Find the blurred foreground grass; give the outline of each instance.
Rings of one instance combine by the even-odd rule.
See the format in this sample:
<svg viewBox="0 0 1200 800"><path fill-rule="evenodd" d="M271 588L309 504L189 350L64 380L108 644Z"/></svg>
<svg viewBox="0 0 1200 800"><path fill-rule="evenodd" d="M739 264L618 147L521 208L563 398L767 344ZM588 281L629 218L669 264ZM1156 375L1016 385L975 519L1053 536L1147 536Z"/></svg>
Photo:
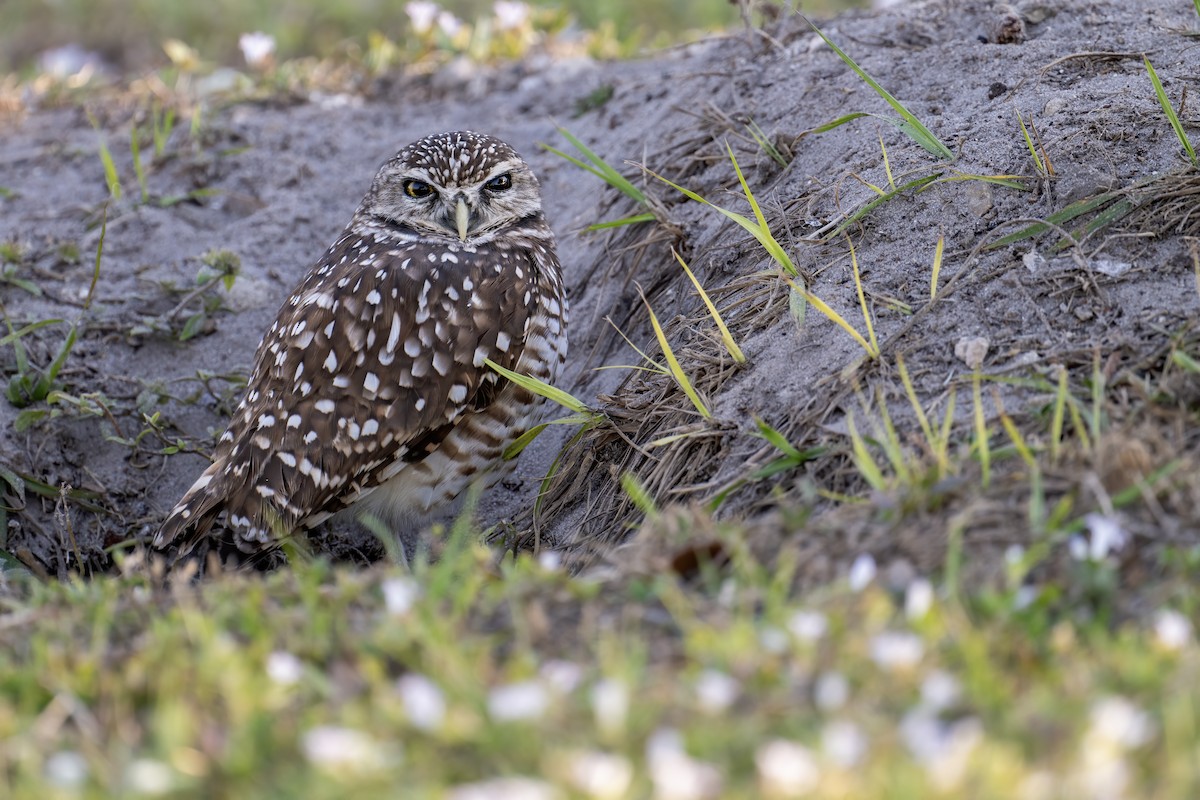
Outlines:
<svg viewBox="0 0 1200 800"><path fill-rule="evenodd" d="M165 61L161 46L165 39L183 40L206 59L228 64L239 62L238 39L241 34L262 30L276 39L281 59L304 56L331 57L364 44L372 33L399 42L412 34L412 23L405 0L214 0L204 3L186 3L173 0L5 0L0 9L0 71L31 69L43 51L72 44L98 53L109 62L125 70L160 65ZM741 23L736 6L727 0L560 0L535 0L532 11L556 27L569 25L602 33L617 54L630 54L643 48L661 46ZM493 14L496 6L488 0L443 0L438 7L471 26ZM865 3L861 0L810 0L799 5L807 13L822 13Z"/></svg>
<svg viewBox="0 0 1200 800"><path fill-rule="evenodd" d="M0 795L6 797L340 797L563 798L868 797L925 798L1189 797L1200 787L1196 709L1200 696L1200 655L1186 617L1173 612L1114 630L1075 617L1055 619L1041 600L914 581L905 592L890 591L860 564L847 581L802 599L790 595L787 577L735 551L729 565L707 565L689 582L672 573L632 579L574 578L528 555L499 565L472 533L460 533L433 566L355 570L307 561L266 576L237 575L165 589L137 575L42 583L16 576L0 599Z"/></svg>

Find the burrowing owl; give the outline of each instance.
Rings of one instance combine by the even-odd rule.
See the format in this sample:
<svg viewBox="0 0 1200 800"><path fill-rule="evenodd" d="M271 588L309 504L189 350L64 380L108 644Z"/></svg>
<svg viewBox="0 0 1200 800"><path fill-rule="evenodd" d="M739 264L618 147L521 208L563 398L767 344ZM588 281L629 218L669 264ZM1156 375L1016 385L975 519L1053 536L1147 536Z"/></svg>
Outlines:
<svg viewBox="0 0 1200 800"><path fill-rule="evenodd" d="M217 526L227 529L240 550L251 553L267 548L284 535L315 526L353 503L395 526L453 499L472 479L497 471L503 450L536 422L538 397L498 376L483 360L552 382L565 361L567 308L554 237L543 216L537 180L526 163L504 141L469 131L431 135L407 146L381 168L346 230L286 301L259 346L245 396L218 443L213 462L171 511L153 543L185 556Z"/></svg>

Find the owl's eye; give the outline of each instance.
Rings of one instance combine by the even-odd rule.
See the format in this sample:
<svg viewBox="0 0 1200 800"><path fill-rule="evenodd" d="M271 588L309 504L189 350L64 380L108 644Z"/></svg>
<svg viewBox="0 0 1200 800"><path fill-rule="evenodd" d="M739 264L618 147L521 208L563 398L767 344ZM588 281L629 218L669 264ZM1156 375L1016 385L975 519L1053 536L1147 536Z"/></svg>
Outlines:
<svg viewBox="0 0 1200 800"><path fill-rule="evenodd" d="M422 181L413 179L408 179L403 184L404 190L408 196L419 199L429 197L436 192L431 185Z"/></svg>
<svg viewBox="0 0 1200 800"><path fill-rule="evenodd" d="M485 183L485 188L493 192L499 192L507 190L512 187L512 179L510 173L505 173L491 179Z"/></svg>

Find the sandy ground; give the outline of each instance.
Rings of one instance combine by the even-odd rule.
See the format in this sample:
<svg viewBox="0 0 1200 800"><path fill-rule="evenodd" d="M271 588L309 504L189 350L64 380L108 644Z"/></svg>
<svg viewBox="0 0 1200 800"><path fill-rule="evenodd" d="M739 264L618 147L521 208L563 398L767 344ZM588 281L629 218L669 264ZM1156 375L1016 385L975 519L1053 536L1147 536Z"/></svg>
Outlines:
<svg viewBox="0 0 1200 800"><path fill-rule="evenodd" d="M49 485L97 493L85 506L27 493L24 509L10 515L9 548L59 573L78 557L91 567L106 565L105 548L149 534L207 462L198 452L162 455L163 437L151 432L134 448L111 437L135 438L155 412L168 439L181 438L204 453L223 427L260 336L285 296L345 225L379 164L408 141L437 130L468 128L497 134L523 153L540 176L549 220L558 233L573 307L571 358L563 388L610 410L625 438L601 430L569 450L536 531L541 542L582 554L625 539L638 517L614 486L613 475L632 469L661 503L706 498L770 456L752 421L761 416L801 447L840 441L840 452L730 495L721 513L750 515L761 528L796 531L773 510L782 496L807 503L814 488L862 492L845 456L846 412L881 391L911 431L894 362L901 353L931 414L944 412L948 388L971 372L954 351L964 337L987 339L983 373L1008 378L1088 376L1096 357L1107 372L1154 362L1195 320L1198 298L1187 241L1188 220L1159 231L1150 195L1134 197L1148 212L1138 226L1098 229L1077 248L1056 249L1053 235L983 251L979 247L1080 200L1157 176L1192 173L1155 97L1141 58L1148 53L1196 139L1196 15L1187 2L1064 0L1023 5L1025 40L1002 44L1005 10L990 3L946 0L843 15L822 28L954 150L956 161L944 166L891 126L866 116L823 134L811 130L849 112L892 113L799 18L784 19L760 35L736 34L637 62L445 71L434 76L378 80L364 95L316 94L295 102L240 102L208 113L198 142L180 125L147 176L152 199L214 189L212 196L164 207L140 203L127 141L138 107L97 98L69 108L35 103L0 120L0 241L16 242L24 255L11 274L38 284L40 295L0 281L4 314L17 327L43 319L81 320L80 337L58 381L71 397L101 393L109 415L80 414L68 403L30 405L61 412L17 433L18 407L0 402L0 461ZM863 351L844 333L811 309L802 327L788 313L788 293L763 250L735 224L652 179L639 178L672 223L585 234L584 226L641 209L538 144L566 147L555 124L564 125L612 164L636 162L723 205L748 213L724 149L729 142L776 233L817 294L861 329L846 237L819 242L818 235L888 186L881 141L897 184L932 174L1028 175L1027 192L976 181L943 181L885 203L849 228L886 358L846 375ZM840 534L813 536L802 548L815 576L839 569L861 549L926 570L944 555L944 516L935 516L903 531L839 517ZM655 351L638 287L663 321L714 411L715 423L702 423L666 378L597 367L638 363L606 318L642 347ZM525 532L536 488L570 432L555 428L522 456L516 473L484 498L479 514L485 524L512 519ZM243 270L199 334L182 343L174 334L203 301L193 299L171 320L208 251L235 252ZM696 295L669 253L678 247L722 306L750 362L737 370L724 354ZM127 195L109 208L100 279L90 308L84 309L107 189L97 148L103 138L113 151ZM1014 411L1045 407L1046 393L993 380L986 392ZM22 338L34 363L48 363L68 330L59 323ZM1034 123L1055 176L1038 180L1018 125L1017 114ZM944 297L928 307L931 264L938 236L945 237ZM1022 536L1019 525L981 527L979 545L996 551ZM378 553L369 537L349 533L329 544L336 551ZM769 158L747 133L752 119L785 157L786 167ZM1168 532L1175 542L1200 538L1191 520L1177 520ZM17 364L12 345L0 348L0 370L11 376ZM650 453L645 445L672 432L689 435ZM969 392L960 392L958 418L969 424Z"/></svg>

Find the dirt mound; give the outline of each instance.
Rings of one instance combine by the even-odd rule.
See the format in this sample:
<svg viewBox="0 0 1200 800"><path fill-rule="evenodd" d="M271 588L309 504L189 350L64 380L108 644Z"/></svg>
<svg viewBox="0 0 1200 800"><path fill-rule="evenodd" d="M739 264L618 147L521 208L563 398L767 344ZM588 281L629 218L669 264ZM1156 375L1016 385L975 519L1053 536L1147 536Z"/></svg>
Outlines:
<svg viewBox="0 0 1200 800"><path fill-rule="evenodd" d="M1009 495L1005 476L1023 469L1001 427L1002 413L1039 445L1062 373L1072 396L1085 400L1103 378L1105 444L1063 454L1062 476L1046 476L1051 494L1077 497L1076 511L1096 506L1143 474L1134 468L1109 487L1099 453L1144 449L1143 468L1196 452L1186 410L1197 395L1195 378L1171 367L1171 353L1195 349L1197 199L1200 186L1155 96L1141 56L1147 52L1176 106L1195 85L1191 8L1140 1L1027 4L1018 19L986 2L928 2L841 16L822 28L954 151L950 164L932 155L894 126L866 116L821 133L820 126L855 112L895 114L799 17L633 63L517 68L380 81L361 95L314 94L302 102L239 102L205 116L193 132L177 126L139 189L127 144L140 112L136 100L28 109L5 120L0 150L0 240L10 243L0 295L12 327L61 318L20 338L30 363L49 364L75 320L80 335L58 378L62 393L21 407L0 403L0 451L9 469L27 476L23 508L9 515L9 547L60 573L74 562L103 567L107 549L147 535L207 462L204 456L231 410L257 341L285 295L345 225L378 165L406 142L439 129L484 129L514 144L538 172L570 286L572 354L563 387L606 412L606 421L568 443L573 431L551 427L480 507L481 522L514 521L503 531L518 543L560 547L581 564L625 541L645 515L619 480L627 473L654 504L708 504L721 516L753 518L755 541L771 552L791 542L813 580L826 577L862 550L925 570L941 565L956 513L974 515L960 529L982 556L1032 539L1023 501ZM971 447L973 371L955 350L964 339L986 340L980 397L997 448L1009 450L991 475L944 475L909 509L911 484L895 480L873 493L853 446L853 430L887 443L880 408L889 407L905 452L929 456L897 364L901 356L915 394L936 426L952 401L955 441ZM538 144L569 149L555 127L560 123L645 190L660 220L589 233L583 227L646 210ZM736 223L628 164L633 162L726 208L749 216L727 145L798 273L790 285L760 244ZM620 334L661 362L646 306L652 308L712 418L704 418L668 374L597 366L645 365ZM1196 540L1192 487L1158 500L1164 517L1131 528L1173 542ZM805 286L865 334L861 303L870 311L881 355L876 359L808 303L801 322L796 287ZM98 146L107 140L126 194L108 208L100 279L85 309L108 188ZM692 265L748 359L736 364L671 247ZM1168 375L1171 416L1147 420L1121 409L1140 408ZM326 543L340 553L378 554L371 536L343 531ZM234 254L241 266L233 288L196 288L229 261ZM1081 213L1010 244L996 244L1065 209ZM781 466L783 451L764 429L781 434L803 456ZM944 242L936 299L930 301L935 246ZM11 342L0 353L6 375L21 370ZM552 462L557 472L534 515L534 498ZM852 274L851 243L861 273L862 301ZM1194 111L1183 104L1184 126L1194 134ZM1007 185L977 176L1015 176Z"/></svg>

